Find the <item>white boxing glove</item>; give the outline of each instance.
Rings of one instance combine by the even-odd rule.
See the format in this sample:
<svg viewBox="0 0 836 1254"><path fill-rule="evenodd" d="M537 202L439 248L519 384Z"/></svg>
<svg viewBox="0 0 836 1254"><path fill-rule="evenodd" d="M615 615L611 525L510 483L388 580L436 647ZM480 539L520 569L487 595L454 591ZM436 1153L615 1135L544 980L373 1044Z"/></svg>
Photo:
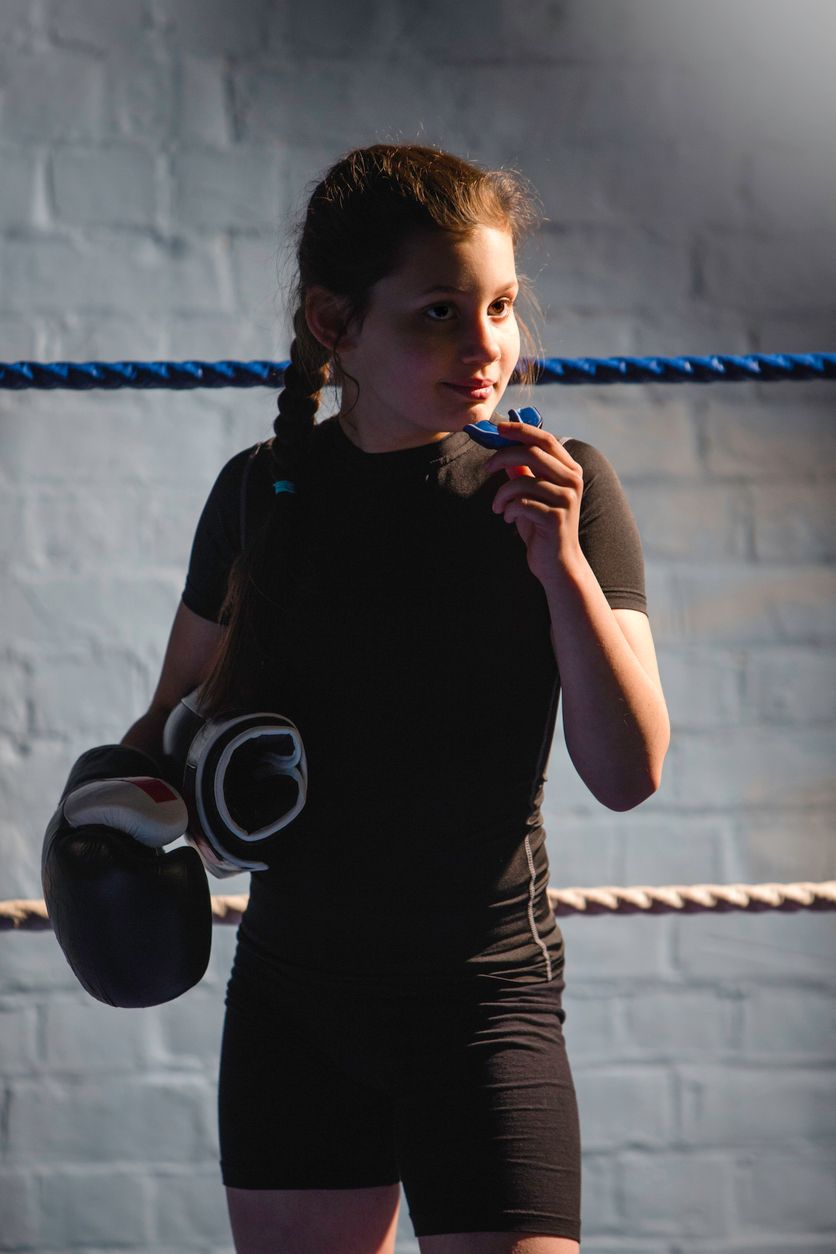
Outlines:
<svg viewBox="0 0 836 1254"><path fill-rule="evenodd" d="M267 869L269 856L281 831L293 821L305 805L307 789L307 763L300 732L292 721L278 714L259 712L209 720L202 715L196 692L186 696L170 714L163 732L163 746L169 765L168 775L180 781L189 816L187 837L201 855L207 869L217 877Z"/></svg>
<svg viewBox="0 0 836 1254"><path fill-rule="evenodd" d="M66 797L62 804L63 819L71 826L77 828L92 825L101 825L125 832L142 844L159 849L185 834L188 824L188 810L184 800L177 790L161 779L147 776L139 776L92 781L77 788Z"/></svg>

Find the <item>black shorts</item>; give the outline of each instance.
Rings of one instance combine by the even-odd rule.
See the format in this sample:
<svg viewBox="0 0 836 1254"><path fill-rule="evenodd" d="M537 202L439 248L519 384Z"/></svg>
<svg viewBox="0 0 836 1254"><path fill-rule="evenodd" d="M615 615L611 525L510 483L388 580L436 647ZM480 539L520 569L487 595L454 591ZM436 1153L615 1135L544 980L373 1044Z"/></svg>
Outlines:
<svg viewBox="0 0 836 1254"><path fill-rule="evenodd" d="M246 1189L361 1188L402 1182L416 1236L471 1231L520 1231L580 1238L581 1154L577 1101L563 1036L562 967L554 967L551 982L539 972L530 984L486 973L454 978L348 977L269 962L240 938L227 994L219 1086L221 1170L225 1186Z"/></svg>

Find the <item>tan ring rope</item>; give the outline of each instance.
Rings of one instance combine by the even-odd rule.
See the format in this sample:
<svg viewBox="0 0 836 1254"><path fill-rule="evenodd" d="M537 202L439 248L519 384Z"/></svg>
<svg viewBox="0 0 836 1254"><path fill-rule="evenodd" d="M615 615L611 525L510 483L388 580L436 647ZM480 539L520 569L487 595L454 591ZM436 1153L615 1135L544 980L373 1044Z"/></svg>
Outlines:
<svg viewBox="0 0 836 1254"><path fill-rule="evenodd" d="M643 913L648 914L747 911L753 913L771 910L791 911L804 910L836 910L836 880L819 882L772 883L748 884L741 883L652 886L648 885L547 889L548 898L556 916ZM30 931L49 930L50 926L44 901L35 899L0 900L0 931L11 930ZM233 925L239 923L248 901L247 894L229 896L214 895L211 899L214 924Z"/></svg>

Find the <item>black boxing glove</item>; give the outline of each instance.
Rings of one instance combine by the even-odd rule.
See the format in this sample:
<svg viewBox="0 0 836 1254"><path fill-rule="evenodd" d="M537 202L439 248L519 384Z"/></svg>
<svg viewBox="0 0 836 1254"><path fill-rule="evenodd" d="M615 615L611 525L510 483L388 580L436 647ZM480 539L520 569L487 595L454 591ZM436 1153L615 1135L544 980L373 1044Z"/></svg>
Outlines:
<svg viewBox="0 0 836 1254"><path fill-rule="evenodd" d="M211 948L212 913L208 882L200 859L189 846L166 852L161 847L184 834L187 818L185 802L160 776L159 766L150 756L131 746L106 745L87 750L74 764L57 809L46 830L42 855L42 882L48 915L59 944L81 985L97 1000L118 1007L146 1007L170 1001L195 985L206 972Z"/></svg>
<svg viewBox="0 0 836 1254"><path fill-rule="evenodd" d="M218 878L267 868L269 855L282 831L305 806L307 787L307 763L300 732L292 721L280 715L260 712L209 720L202 715L196 691L183 698L169 716L162 733L167 775L178 782L189 809L187 837L202 856L206 868Z"/></svg>

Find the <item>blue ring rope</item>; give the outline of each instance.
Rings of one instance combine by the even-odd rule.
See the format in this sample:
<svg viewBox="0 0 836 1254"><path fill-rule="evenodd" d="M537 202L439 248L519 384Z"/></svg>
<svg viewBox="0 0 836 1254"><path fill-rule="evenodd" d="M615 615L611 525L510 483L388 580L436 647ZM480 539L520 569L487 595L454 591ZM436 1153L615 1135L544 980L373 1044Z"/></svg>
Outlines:
<svg viewBox="0 0 836 1254"><path fill-rule="evenodd" d="M613 384L751 382L770 382L836 378L836 353L805 353L661 357L551 358L536 361L536 384ZM264 387L281 388L287 361L219 361L85 362L28 362L0 363L0 389L15 390L157 388L177 390L230 387ZM519 383L519 374L515 371L510 382Z"/></svg>

